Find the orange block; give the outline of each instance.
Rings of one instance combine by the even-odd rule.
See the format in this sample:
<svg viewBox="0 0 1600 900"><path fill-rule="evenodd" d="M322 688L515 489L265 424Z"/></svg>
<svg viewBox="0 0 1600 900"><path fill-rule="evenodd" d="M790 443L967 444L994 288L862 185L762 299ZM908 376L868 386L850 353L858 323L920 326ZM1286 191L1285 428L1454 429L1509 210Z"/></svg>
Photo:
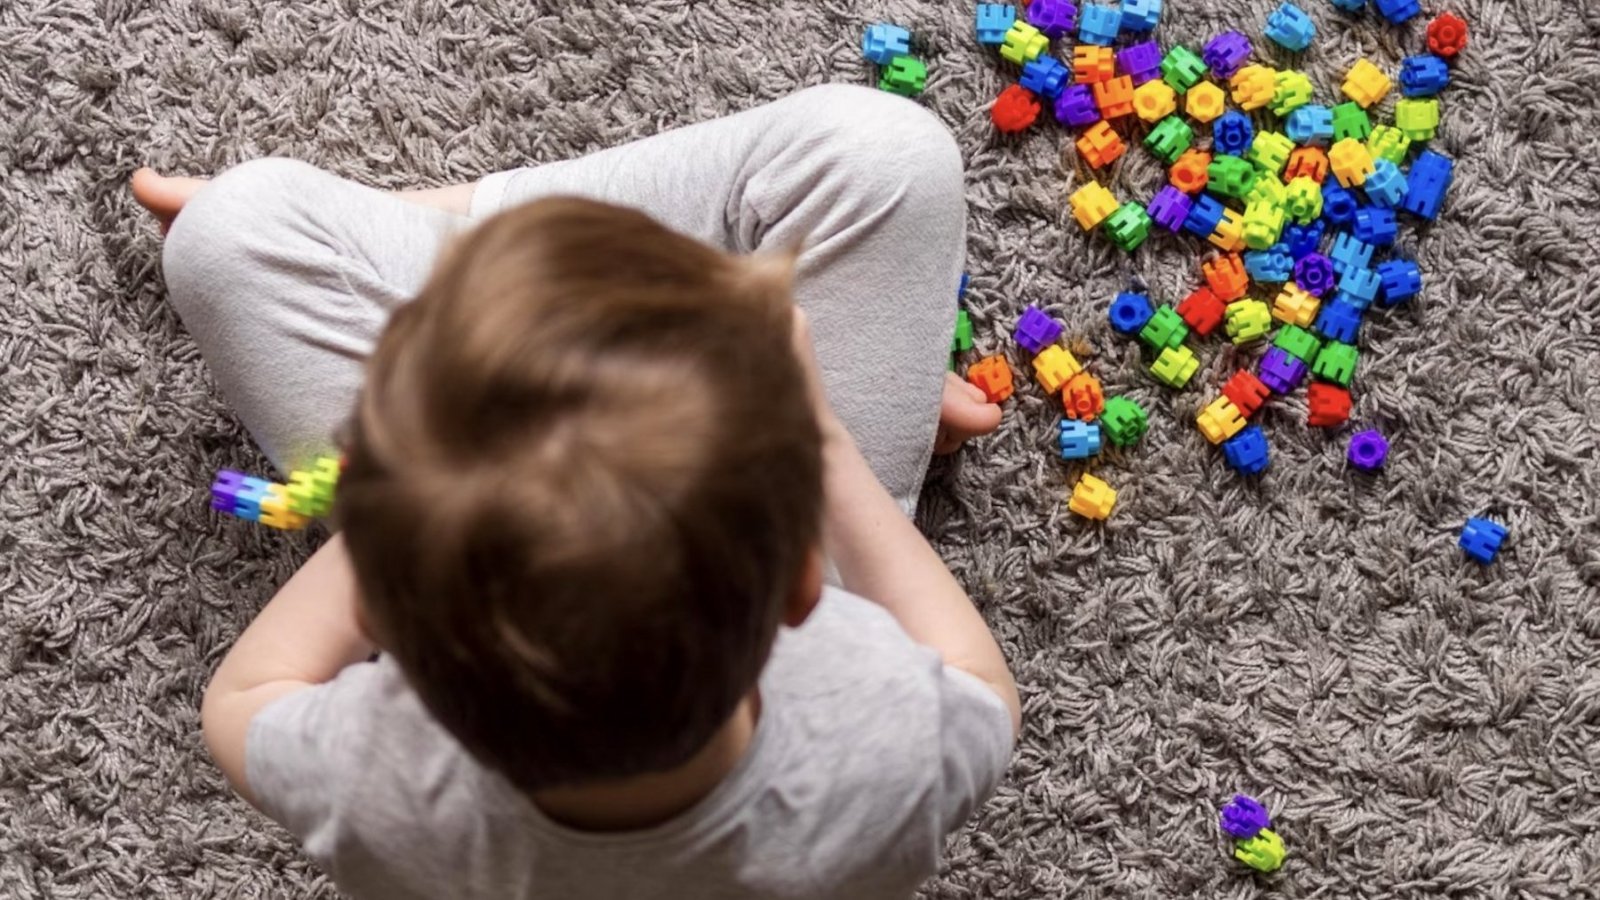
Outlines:
<svg viewBox="0 0 1600 900"><path fill-rule="evenodd" d="M1202 272L1213 294L1225 303L1244 297L1249 287L1249 277L1239 253L1228 253L1206 261L1202 265Z"/></svg>
<svg viewBox="0 0 1600 900"><path fill-rule="evenodd" d="M1106 121L1099 121L1084 131L1076 143L1078 151L1093 168L1104 167L1121 156L1126 150L1126 145Z"/></svg>
<svg viewBox="0 0 1600 900"><path fill-rule="evenodd" d="M1115 76L1116 65L1114 52L1111 48L1094 45L1079 45L1074 48L1072 66L1075 82L1082 84L1095 84L1110 80Z"/></svg>
<svg viewBox="0 0 1600 900"><path fill-rule="evenodd" d="M1192 148L1183 153L1169 170L1169 180L1172 185L1187 194L1197 194L1205 188L1208 182L1208 170L1212 157L1210 153Z"/></svg>
<svg viewBox="0 0 1600 900"><path fill-rule="evenodd" d="M1086 372L1080 372L1069 380L1063 388L1062 397L1065 412L1068 417L1084 421L1092 421L1100 415L1104 408L1104 398L1102 386L1098 379Z"/></svg>
<svg viewBox="0 0 1600 900"><path fill-rule="evenodd" d="M1001 356L991 356L983 359L969 367L966 376L967 381L982 390L989 403L1000 403L1012 396L1014 389L1013 377L1010 368Z"/></svg>
<svg viewBox="0 0 1600 900"><path fill-rule="evenodd" d="M1327 155L1321 148L1313 146L1302 146L1291 152L1282 180L1286 183L1297 177L1310 177L1319 184L1323 183L1329 170L1329 163Z"/></svg>
<svg viewBox="0 0 1600 900"><path fill-rule="evenodd" d="M1103 118L1108 120L1130 115L1134 110L1134 87L1131 76L1125 75L1094 84L1092 88L1094 98Z"/></svg>

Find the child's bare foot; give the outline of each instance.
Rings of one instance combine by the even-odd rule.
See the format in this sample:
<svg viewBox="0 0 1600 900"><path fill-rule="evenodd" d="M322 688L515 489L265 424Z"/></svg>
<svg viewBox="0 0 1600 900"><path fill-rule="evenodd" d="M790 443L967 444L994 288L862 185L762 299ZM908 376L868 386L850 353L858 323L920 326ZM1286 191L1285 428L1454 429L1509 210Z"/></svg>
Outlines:
<svg viewBox="0 0 1600 900"><path fill-rule="evenodd" d="M205 179L186 177L174 177L162 176L149 167L144 167L137 170L131 178L131 187L134 198L158 219L164 234L170 227L172 222L188 201L206 183Z"/></svg>
<svg viewBox="0 0 1600 900"><path fill-rule="evenodd" d="M934 449L936 454L949 454L959 449L966 440L992 432L999 426L1002 414L999 406L988 402L980 389L958 377L955 373L947 373L941 407L939 426Z"/></svg>

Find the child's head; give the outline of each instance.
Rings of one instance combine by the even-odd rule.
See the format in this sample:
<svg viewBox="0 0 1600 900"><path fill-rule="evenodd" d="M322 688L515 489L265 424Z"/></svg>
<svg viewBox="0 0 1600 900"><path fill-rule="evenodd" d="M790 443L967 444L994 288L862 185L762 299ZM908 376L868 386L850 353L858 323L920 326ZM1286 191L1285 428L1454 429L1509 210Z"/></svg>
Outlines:
<svg viewBox="0 0 1600 900"><path fill-rule="evenodd" d="M398 311L373 352L350 438L338 512L362 592L364 617L434 715L477 757L527 791L659 771L684 763L722 726L759 676L781 618L813 566L821 515L820 439L804 374L791 348L790 260L734 257L667 230L641 213L578 199L552 199L511 210L483 224L447 253L416 301Z"/></svg>

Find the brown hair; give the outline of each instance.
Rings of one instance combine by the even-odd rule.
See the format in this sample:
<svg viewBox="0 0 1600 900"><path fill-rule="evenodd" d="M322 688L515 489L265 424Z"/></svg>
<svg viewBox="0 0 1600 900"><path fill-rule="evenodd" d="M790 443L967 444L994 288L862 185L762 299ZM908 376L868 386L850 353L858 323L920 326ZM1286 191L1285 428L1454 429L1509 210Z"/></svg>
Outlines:
<svg viewBox="0 0 1600 900"><path fill-rule="evenodd" d="M641 213L586 200L548 199L506 212L484 223L446 254L417 299L397 312L373 352L351 434L337 506L371 628L432 713L479 759L528 791L665 770L687 761L729 717L763 669L782 613L819 538L821 495L820 438L802 370L792 352L791 258L735 257L673 232Z"/></svg>

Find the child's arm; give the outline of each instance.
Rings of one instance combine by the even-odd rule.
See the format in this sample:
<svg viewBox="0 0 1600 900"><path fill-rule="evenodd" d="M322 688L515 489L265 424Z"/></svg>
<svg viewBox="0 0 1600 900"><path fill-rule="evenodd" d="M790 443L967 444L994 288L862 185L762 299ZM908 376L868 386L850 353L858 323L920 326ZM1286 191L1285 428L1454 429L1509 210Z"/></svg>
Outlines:
<svg viewBox="0 0 1600 900"><path fill-rule="evenodd" d="M281 589L240 637L218 668L206 690L201 711L204 736L214 760L237 792L252 804L256 803L246 779L245 748L250 721L268 704L285 695L329 681L348 666L368 659L377 650L358 624L356 584L341 536L332 537Z"/></svg>

